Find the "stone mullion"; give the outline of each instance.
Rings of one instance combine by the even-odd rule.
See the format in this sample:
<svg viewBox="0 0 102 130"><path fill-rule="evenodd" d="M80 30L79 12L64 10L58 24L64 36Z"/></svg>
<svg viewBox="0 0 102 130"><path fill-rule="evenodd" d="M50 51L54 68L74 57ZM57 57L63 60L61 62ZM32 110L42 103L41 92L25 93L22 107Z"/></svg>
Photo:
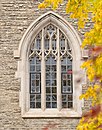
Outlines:
<svg viewBox="0 0 102 130"><path fill-rule="evenodd" d="M44 111L46 108L46 92L45 85L46 87L45 82L45 65L44 52L44 29L42 29L42 40L41 44L42 54L41 67L41 109Z"/></svg>
<svg viewBox="0 0 102 130"><path fill-rule="evenodd" d="M65 49L67 52L67 39L65 37Z"/></svg>
<svg viewBox="0 0 102 130"><path fill-rule="evenodd" d="M59 27L57 30L57 47L58 53L57 66L57 109L60 111L62 107L62 106L61 103L62 105L61 98L61 66L60 55L60 51L59 38Z"/></svg>

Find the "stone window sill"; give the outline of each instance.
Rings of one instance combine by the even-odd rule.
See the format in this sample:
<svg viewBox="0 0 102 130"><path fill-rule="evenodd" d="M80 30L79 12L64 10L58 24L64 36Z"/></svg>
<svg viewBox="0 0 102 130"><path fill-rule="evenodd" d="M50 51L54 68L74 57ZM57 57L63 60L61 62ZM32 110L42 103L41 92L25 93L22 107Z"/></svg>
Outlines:
<svg viewBox="0 0 102 130"><path fill-rule="evenodd" d="M47 109L44 111L43 111L40 109L28 109L30 110L21 116L24 118L48 118L46 117L54 118L52 117L57 118L58 117L62 118L77 117L81 117L81 113L79 113L72 109L67 109L69 110L64 109L60 111L57 109L52 109L54 110Z"/></svg>

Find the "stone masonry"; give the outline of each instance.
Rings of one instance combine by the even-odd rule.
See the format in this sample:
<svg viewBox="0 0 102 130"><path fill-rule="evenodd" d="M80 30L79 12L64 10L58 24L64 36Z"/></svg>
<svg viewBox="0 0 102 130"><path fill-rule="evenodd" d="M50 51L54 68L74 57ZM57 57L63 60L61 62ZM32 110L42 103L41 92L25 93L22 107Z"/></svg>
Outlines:
<svg viewBox="0 0 102 130"><path fill-rule="evenodd" d="M15 77L15 73L17 70L17 59L14 59L14 50L17 50L21 39L26 30L33 21L40 16L48 11L52 10L51 8L47 9L39 10L38 8L38 4L42 1L40 0L0 0L0 130L76 130L76 127L80 119L76 118L47 118L27 119L23 119L21 116L21 111L19 105L19 97L20 83L20 79L16 79ZM75 19L70 19L68 14L66 14L65 9L66 0L55 12L57 13L69 22L77 31L81 38L82 39L85 37L83 36L86 31L89 31L91 24L91 22L87 23L86 27L80 31L78 31L77 26L77 20ZM85 101L85 108L87 109L89 106L87 101ZM83 90L86 90L85 86Z"/></svg>

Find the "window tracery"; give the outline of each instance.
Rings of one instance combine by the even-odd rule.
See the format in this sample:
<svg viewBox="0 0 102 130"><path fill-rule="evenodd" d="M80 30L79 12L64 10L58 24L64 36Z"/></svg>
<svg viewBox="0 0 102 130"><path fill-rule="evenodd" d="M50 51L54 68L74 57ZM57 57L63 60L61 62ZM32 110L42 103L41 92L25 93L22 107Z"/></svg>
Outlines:
<svg viewBox="0 0 102 130"><path fill-rule="evenodd" d="M82 103L79 99L79 94L80 96L82 92L82 88L81 83L78 84L75 82L79 75L73 72L79 72L80 70L81 60L81 50L80 48L81 42L80 38L77 33L73 28L67 21L57 14L51 11L50 11L35 20L28 28L22 38L18 49L14 51L14 57L19 60L18 61L18 65L16 74L16 78L20 78L21 80L21 87L19 95L19 101L21 109L21 113L23 118L48 117L80 117L82 113L82 108L81 110ZM49 74L46 66L48 66L52 69L53 64L49 65L48 63L49 59L52 61L50 58L54 59L56 66L56 71L53 71ZM48 89L46 84L46 80L52 79L51 81L47 81L52 83L53 77L57 78L56 79L56 85L52 86ZM63 70L62 72L62 68L69 68L65 74ZM48 97L46 100L47 96L47 95L50 95L50 102ZM68 63L68 65L65 65L64 62ZM70 81L70 79L72 81L72 85ZM55 105L52 105L54 101ZM47 103L48 101L48 107L47 105L46 101ZM82 76L85 78L85 75ZM85 84L85 80L84 78L84 82ZM54 96L57 95L57 97ZM38 63L39 60L39 65Z"/></svg>
<svg viewBox="0 0 102 130"><path fill-rule="evenodd" d="M42 82L46 82L45 83L46 95L45 93L46 98L45 103L46 101L46 108L57 108L58 104L57 103L57 97L58 93L57 90L60 89L61 89L61 100L62 108L72 108L73 106L73 82L72 73L69 74L69 71L72 72L72 57L71 48L69 47L68 40L60 29L56 27L52 24L49 24L40 31L35 38L34 41L31 46L30 51L29 57L30 61L30 107L33 108L41 108L41 85L42 87L41 78L41 74L42 76L41 69L41 63L43 59L43 61L45 65L45 81ZM61 88L58 88L57 82L58 78L57 74L58 75L60 75L61 79ZM57 70L57 64L58 60L62 63L58 66L62 67L60 71ZM44 37L42 34L43 30L44 32ZM44 58L42 58L43 52L44 54Z"/></svg>

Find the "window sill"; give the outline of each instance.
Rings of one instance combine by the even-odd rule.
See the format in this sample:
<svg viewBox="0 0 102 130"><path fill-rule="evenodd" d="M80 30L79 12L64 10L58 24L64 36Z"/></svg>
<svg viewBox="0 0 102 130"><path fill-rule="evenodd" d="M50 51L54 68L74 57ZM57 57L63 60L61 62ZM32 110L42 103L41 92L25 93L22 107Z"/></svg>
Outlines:
<svg viewBox="0 0 102 130"><path fill-rule="evenodd" d="M60 111L57 109L52 109L54 110L47 109L44 111L43 111L40 109L30 109L30 110L21 116L24 118L48 118L46 117L54 118L52 117L56 118L54 117L58 118L57 117L63 118L74 117L81 117L82 116L81 113L79 113L74 110L70 109L71 110L67 109L69 110L64 109Z"/></svg>

